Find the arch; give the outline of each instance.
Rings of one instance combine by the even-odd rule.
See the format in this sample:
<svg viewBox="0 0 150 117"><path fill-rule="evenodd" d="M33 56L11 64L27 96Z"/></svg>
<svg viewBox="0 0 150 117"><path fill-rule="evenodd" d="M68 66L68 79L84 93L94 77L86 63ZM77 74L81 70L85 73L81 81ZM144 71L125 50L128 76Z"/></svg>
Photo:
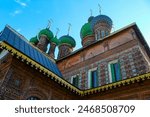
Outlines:
<svg viewBox="0 0 150 117"><path fill-rule="evenodd" d="M36 88L32 88L28 90L27 90L24 95L23 98L25 100L31 98L36 98L41 100L45 100L48 99L48 94L44 93L45 92Z"/></svg>

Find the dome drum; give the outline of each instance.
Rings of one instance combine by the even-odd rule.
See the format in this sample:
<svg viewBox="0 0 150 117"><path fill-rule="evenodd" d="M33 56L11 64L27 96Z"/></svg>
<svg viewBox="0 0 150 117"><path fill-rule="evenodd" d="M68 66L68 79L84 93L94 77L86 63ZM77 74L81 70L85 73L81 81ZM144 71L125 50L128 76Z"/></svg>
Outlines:
<svg viewBox="0 0 150 117"><path fill-rule="evenodd" d="M93 35L89 36L83 38L85 39L82 39L82 43L83 47L87 46L93 43L94 41L95 43L95 39Z"/></svg>
<svg viewBox="0 0 150 117"><path fill-rule="evenodd" d="M39 43L37 45L38 48L44 52L48 51L47 50L47 47L52 38L54 37L53 34L49 29L50 28L45 28L47 29L42 29L38 34L39 39Z"/></svg>
<svg viewBox="0 0 150 117"><path fill-rule="evenodd" d="M73 49L70 45L62 44L60 45L59 45L58 49L59 47L58 59L62 58L72 53Z"/></svg>
<svg viewBox="0 0 150 117"><path fill-rule="evenodd" d="M48 51L47 50L47 48L49 41L48 41L46 36L45 35L41 35L40 38L39 43L37 45L38 48L44 52Z"/></svg>
<svg viewBox="0 0 150 117"><path fill-rule="evenodd" d="M48 53L48 54L51 58L55 58L55 50L57 45L55 44L57 43L52 42L50 43L50 47Z"/></svg>
<svg viewBox="0 0 150 117"><path fill-rule="evenodd" d="M56 46L60 45L59 44L59 41L56 35L55 37L51 39L50 43L50 47L48 53L48 54L51 58L55 58L55 52Z"/></svg>
<svg viewBox="0 0 150 117"><path fill-rule="evenodd" d="M62 58L70 54L72 53L70 52L72 52L74 47L76 46L76 42L75 41L72 37L68 35L65 35L59 38L59 44L58 49L59 47L58 59Z"/></svg>

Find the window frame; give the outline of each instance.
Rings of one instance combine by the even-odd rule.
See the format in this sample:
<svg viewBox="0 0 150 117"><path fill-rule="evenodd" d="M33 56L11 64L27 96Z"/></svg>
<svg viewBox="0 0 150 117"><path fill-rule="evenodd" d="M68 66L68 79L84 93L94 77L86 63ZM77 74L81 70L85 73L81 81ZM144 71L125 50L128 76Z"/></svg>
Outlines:
<svg viewBox="0 0 150 117"><path fill-rule="evenodd" d="M79 89L79 81L80 79L79 74L75 74L77 75L73 75L71 78L71 84L75 85L74 86L76 85L73 84L73 79L77 77L78 75L78 86L75 86L78 87Z"/></svg>
<svg viewBox="0 0 150 117"><path fill-rule="evenodd" d="M104 38L105 36L105 30L101 30L101 38Z"/></svg>
<svg viewBox="0 0 150 117"><path fill-rule="evenodd" d="M93 88L95 88L91 86L91 83L92 79L91 74L93 71L97 71L97 79L99 82L98 75L98 67L94 67L96 68L89 69L88 72L88 89ZM99 83L98 83L96 87L100 86L99 85Z"/></svg>
<svg viewBox="0 0 150 117"><path fill-rule="evenodd" d="M112 71L111 71L111 64L119 63L120 64L118 59L111 61L108 63L108 70L109 70L109 81L110 81L110 83L114 83L112 82ZM121 75L121 67L120 67L120 75ZM115 82L117 82L116 78L115 78ZM120 76L120 77L122 77ZM121 79L122 79L122 78Z"/></svg>

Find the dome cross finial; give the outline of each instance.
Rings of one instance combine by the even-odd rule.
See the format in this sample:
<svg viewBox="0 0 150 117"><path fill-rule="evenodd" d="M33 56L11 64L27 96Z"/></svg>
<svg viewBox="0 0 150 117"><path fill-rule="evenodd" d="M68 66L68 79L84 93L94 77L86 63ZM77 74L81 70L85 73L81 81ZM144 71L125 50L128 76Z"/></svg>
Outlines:
<svg viewBox="0 0 150 117"><path fill-rule="evenodd" d="M51 18L49 21L48 19L48 23L46 28L50 29L51 25L53 21Z"/></svg>
<svg viewBox="0 0 150 117"><path fill-rule="evenodd" d="M57 36L60 30L58 29L60 28L56 28L56 32L55 36Z"/></svg>
<svg viewBox="0 0 150 117"><path fill-rule="evenodd" d="M68 25L68 35L69 35L71 28L72 24L71 26L71 23L68 23L69 27Z"/></svg>
<svg viewBox="0 0 150 117"><path fill-rule="evenodd" d="M100 16L101 14L101 6L102 5L98 4L99 10Z"/></svg>
<svg viewBox="0 0 150 117"><path fill-rule="evenodd" d="M93 12L91 8L90 10L90 14L92 17Z"/></svg>

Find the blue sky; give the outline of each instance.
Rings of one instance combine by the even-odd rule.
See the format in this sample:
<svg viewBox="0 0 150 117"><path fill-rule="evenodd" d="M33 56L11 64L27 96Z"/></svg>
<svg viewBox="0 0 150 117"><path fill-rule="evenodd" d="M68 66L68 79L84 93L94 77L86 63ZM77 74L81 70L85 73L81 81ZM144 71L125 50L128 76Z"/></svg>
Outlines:
<svg viewBox="0 0 150 117"><path fill-rule="evenodd" d="M75 38L77 45L75 49L77 49L81 47L81 45L80 30L83 24L87 22L87 20L90 15L90 10L91 8L93 12L93 16L95 16L99 15L99 9L98 4L100 4L102 13L108 16L112 19L114 27L115 28L111 31L117 30L134 22L136 22L148 43L150 46L150 0L0 0L0 30L3 30L4 26L8 24L19 32L23 35L28 39L29 39L37 34L40 30L46 27L49 19L52 19L53 21L51 25L51 29L54 34L56 33L56 28L60 28L60 32L58 33L58 37L60 37L67 34L68 27L68 23L72 24L70 35Z"/></svg>

